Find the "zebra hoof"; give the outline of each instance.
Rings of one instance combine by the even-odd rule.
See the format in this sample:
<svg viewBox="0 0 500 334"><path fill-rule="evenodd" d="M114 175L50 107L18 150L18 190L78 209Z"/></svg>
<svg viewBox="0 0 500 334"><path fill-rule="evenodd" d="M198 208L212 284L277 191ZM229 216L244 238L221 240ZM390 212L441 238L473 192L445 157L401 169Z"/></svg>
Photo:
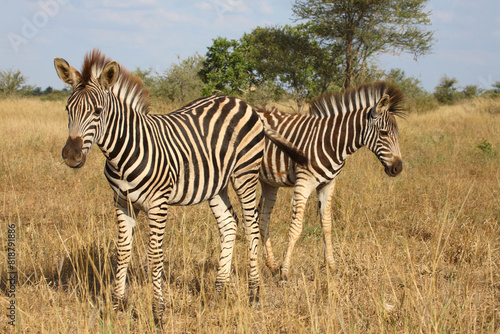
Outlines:
<svg viewBox="0 0 500 334"><path fill-rule="evenodd" d="M290 283L286 280L280 280L277 282L277 286L281 288L284 288L289 285L287 284Z"/></svg>
<svg viewBox="0 0 500 334"><path fill-rule="evenodd" d="M128 307L128 300L124 297L120 298L113 298L113 310L116 311L125 311Z"/></svg>
<svg viewBox="0 0 500 334"><path fill-rule="evenodd" d="M257 286L257 287L250 289L249 304L251 306L257 306L257 308L260 304L260 287Z"/></svg>
<svg viewBox="0 0 500 334"><path fill-rule="evenodd" d="M155 326L158 328L162 328L162 322L163 314L165 309L165 305L162 300L153 304L153 315Z"/></svg>
<svg viewBox="0 0 500 334"><path fill-rule="evenodd" d="M160 317L156 317L155 315L154 320L155 326L157 330L158 333L162 333L163 331L162 332L163 326L162 319L161 315Z"/></svg>
<svg viewBox="0 0 500 334"><path fill-rule="evenodd" d="M271 272L272 275L274 276L278 275L280 271L278 267L275 265L267 265L267 266Z"/></svg>
<svg viewBox="0 0 500 334"><path fill-rule="evenodd" d="M281 281L287 282L288 280L288 270L283 268L281 268Z"/></svg>
<svg viewBox="0 0 500 334"><path fill-rule="evenodd" d="M217 282L216 280L215 288L216 296L215 294L214 302L219 303L225 303L230 301L231 292L231 288L229 284L229 282Z"/></svg>

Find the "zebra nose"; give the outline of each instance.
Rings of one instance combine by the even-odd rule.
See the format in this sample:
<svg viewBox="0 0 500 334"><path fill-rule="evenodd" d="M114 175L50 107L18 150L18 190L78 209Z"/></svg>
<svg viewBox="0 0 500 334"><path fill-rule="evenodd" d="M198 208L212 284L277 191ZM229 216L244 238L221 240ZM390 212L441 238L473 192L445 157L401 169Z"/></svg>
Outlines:
<svg viewBox="0 0 500 334"><path fill-rule="evenodd" d="M83 166L85 162L86 158L85 154L83 154L82 149L83 145L83 141L81 137L73 137L69 136L66 143L62 150L62 157L66 164L70 167L75 168L79 168Z"/></svg>
<svg viewBox="0 0 500 334"><path fill-rule="evenodd" d="M401 173L401 172L403 169L403 164L401 158L395 158L395 160L390 168L390 173L389 175L394 177Z"/></svg>

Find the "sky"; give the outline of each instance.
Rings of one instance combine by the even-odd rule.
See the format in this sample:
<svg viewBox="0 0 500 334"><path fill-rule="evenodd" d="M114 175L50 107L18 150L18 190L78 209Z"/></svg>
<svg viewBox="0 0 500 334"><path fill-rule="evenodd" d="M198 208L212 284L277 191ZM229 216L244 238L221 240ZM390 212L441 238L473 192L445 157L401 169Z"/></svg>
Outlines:
<svg viewBox="0 0 500 334"><path fill-rule="evenodd" d="M97 48L129 70L150 68L161 74L173 64L197 53L204 56L213 39L220 37L238 39L258 26L269 26L294 24L292 9L293 0L103 0L0 0L0 70L12 69L21 71L28 79L27 84L38 86L44 89L49 86L60 90L65 86L59 79L54 69L53 57L65 58L74 68L80 69L86 53ZM500 80L500 0L430 0L426 8L430 13L431 25L427 28L433 31L436 41L430 54L421 57L416 61L408 54L395 55L385 54L378 57L376 64L383 69L400 68L409 76L419 79L426 90L432 92L444 75L458 79L458 86L475 85L483 89L490 89L493 83Z"/></svg>

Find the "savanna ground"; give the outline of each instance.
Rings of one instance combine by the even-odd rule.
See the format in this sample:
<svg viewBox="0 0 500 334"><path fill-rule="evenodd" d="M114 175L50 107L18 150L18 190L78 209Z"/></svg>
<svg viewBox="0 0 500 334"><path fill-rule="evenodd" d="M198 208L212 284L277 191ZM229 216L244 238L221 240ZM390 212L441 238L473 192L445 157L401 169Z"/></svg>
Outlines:
<svg viewBox="0 0 500 334"><path fill-rule="evenodd" d="M348 333L392 332L397 333L500 333L500 100L475 100L452 107L442 107L430 113L409 115L406 120L400 119L400 141L405 170L396 178L388 178L373 154L364 148L352 156L338 179L334 204L334 246L337 270L332 272L324 267L322 237L315 195L308 203L302 236L296 245L289 283L281 285L260 260L262 286L260 306L248 306L246 244L242 230L237 239L230 292L227 299L217 299L214 286L219 246L219 239L215 221L206 203L191 207L171 207L165 240L164 287L168 302L164 324L164 332L193 333ZM67 136L67 117L63 102L44 102L33 99L0 99L0 289L0 332L39 333L156 333L151 312L152 288L148 272L146 254L148 228L144 215L139 216L129 280L127 284L128 308L122 312L113 312L109 303L115 256L116 226L111 191L102 173L104 159L97 147L93 148L84 167L78 171L68 168L61 159L61 150ZM279 261L285 249L291 213L291 189L281 189L271 224L271 233ZM14 298L8 298L8 224L15 227L15 258L18 274ZM15 328L8 324L8 307L13 299L16 304Z"/></svg>

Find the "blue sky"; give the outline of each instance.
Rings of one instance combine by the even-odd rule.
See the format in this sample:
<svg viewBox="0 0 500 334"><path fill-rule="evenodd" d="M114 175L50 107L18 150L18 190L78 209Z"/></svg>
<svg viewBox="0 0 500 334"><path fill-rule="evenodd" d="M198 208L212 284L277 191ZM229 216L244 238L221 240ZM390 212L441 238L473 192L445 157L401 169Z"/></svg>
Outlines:
<svg viewBox="0 0 500 334"><path fill-rule="evenodd" d="M46 87L63 88L64 84L60 82L53 67L53 57L62 57L79 70L85 53L96 47L128 69L133 70L137 67L162 72L177 61L197 53L204 55L214 39L219 36L237 39L257 26L292 24L292 0L120 0L38 0L34 1L0 0L0 69L19 69L28 79L28 84ZM427 10L432 11L430 29L435 31L436 43L431 54L414 61L411 55L382 55L376 64L383 69L399 68L420 80L427 91L433 91L439 80L444 74L458 79L459 86L473 84L485 89L491 88L491 84L500 80L500 0L430 0Z"/></svg>

